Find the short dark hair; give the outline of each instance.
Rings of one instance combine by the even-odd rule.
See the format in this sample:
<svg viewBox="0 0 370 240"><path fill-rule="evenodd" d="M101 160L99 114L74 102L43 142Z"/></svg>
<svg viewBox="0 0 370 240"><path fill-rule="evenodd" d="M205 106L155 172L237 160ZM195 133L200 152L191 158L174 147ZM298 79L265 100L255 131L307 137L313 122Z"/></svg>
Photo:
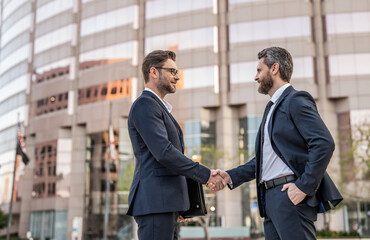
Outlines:
<svg viewBox="0 0 370 240"><path fill-rule="evenodd" d="M142 65L142 71L144 78L146 84L149 80L149 73L151 68L154 67L161 67L163 66L165 61L169 59L170 59L174 61L176 60L176 56L175 52L167 50L155 50L151 52L144 58Z"/></svg>
<svg viewBox="0 0 370 240"><path fill-rule="evenodd" d="M264 49L258 53L258 59L260 59L264 58L264 64L265 64L270 68L274 63L278 63L279 65L280 76L284 81L289 82L291 78L293 70L293 63L291 55L287 50L279 47L272 47Z"/></svg>

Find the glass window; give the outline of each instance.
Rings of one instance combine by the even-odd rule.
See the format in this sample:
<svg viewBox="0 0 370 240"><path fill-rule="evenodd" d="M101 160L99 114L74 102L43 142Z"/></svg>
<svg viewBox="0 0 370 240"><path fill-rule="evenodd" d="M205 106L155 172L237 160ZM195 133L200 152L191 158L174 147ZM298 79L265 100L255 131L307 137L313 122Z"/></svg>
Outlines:
<svg viewBox="0 0 370 240"><path fill-rule="evenodd" d="M83 19L81 23L81 36L85 36L91 34L124 25L131 23L133 23L134 19L134 5L129 7L123 8L116 10L97 15L89 18Z"/></svg>
<svg viewBox="0 0 370 240"><path fill-rule="evenodd" d="M57 78L58 77L69 74L71 61L74 61L70 59L72 58L66 58L59 60L37 68L34 71L34 77L36 82L39 83Z"/></svg>
<svg viewBox="0 0 370 240"><path fill-rule="evenodd" d="M232 24L229 25L230 43L247 42L263 40L296 37L311 36L311 22L309 16L305 16L303 17L297 17L276 19L257 21L248 22Z"/></svg>
<svg viewBox="0 0 370 240"><path fill-rule="evenodd" d="M217 151L215 148L216 144L216 126L215 121L185 121L184 131L185 135L184 135L186 151L186 155L196 161L198 160L207 166L213 168L217 167Z"/></svg>
<svg viewBox="0 0 370 240"><path fill-rule="evenodd" d="M30 35L28 31L25 31L18 35L10 41L7 45L2 48L0 53L1 55L1 59L3 59L21 47L29 43L30 41Z"/></svg>
<svg viewBox="0 0 370 240"><path fill-rule="evenodd" d="M337 55L333 55L329 56L329 67L330 75L333 76L340 76L357 75L361 75L370 74L370 68L368 67L370 60L370 53L365 53L361 54L351 54Z"/></svg>
<svg viewBox="0 0 370 240"><path fill-rule="evenodd" d="M0 153L2 153L10 150L14 150L16 145L16 139L15 137L17 132L17 128L18 127L14 126L1 131L0 132Z"/></svg>
<svg viewBox="0 0 370 240"><path fill-rule="evenodd" d="M326 15L326 19L327 31L328 34L334 34L353 33L357 33L370 32L370 12L358 12L356 13L348 13L334 14L330 14Z"/></svg>
<svg viewBox="0 0 370 240"><path fill-rule="evenodd" d="M81 53L80 58L80 62L83 63L89 61L106 61L106 63L110 63L120 61L124 61L132 58L133 52L133 41L129 42L110 46L83 53Z"/></svg>
<svg viewBox="0 0 370 240"><path fill-rule="evenodd" d="M10 82L18 78L24 74L28 72L28 63L26 62L22 62L22 63L15 66L0 76L0 87L2 87Z"/></svg>
<svg viewBox="0 0 370 240"><path fill-rule="evenodd" d="M10 68L17 64L26 59L28 59L30 52L30 44L27 44L19 48L5 58L3 59L1 59L0 68L0 74L4 73L6 71Z"/></svg>
<svg viewBox="0 0 370 240"><path fill-rule="evenodd" d="M312 78L314 77L314 73L313 58L311 57L303 57L299 58L293 58L293 68L292 79L301 78Z"/></svg>
<svg viewBox="0 0 370 240"><path fill-rule="evenodd" d="M256 76L257 61L249 61L251 62L246 62L234 63L230 64L230 81L231 83L254 82L255 74ZM312 78L314 74L313 61L312 57L304 57L300 58L293 58L294 70L293 69L292 79L299 78Z"/></svg>
<svg viewBox="0 0 370 240"><path fill-rule="evenodd" d="M68 220L68 212L64 210L60 211L39 211L31 212L30 224L30 228L31 234L33 238L42 239L54 239L59 240L66 239L67 226Z"/></svg>
<svg viewBox="0 0 370 240"><path fill-rule="evenodd" d="M15 1L10 1L6 6L4 2L3 14L2 12L3 15L3 19L2 17L3 21L5 19L13 12L17 9L23 4L29 0L19 0Z"/></svg>
<svg viewBox="0 0 370 240"><path fill-rule="evenodd" d="M219 79L215 79L214 70L214 66L206 66L208 67L204 67L187 69L180 71L180 83L182 80L184 89L195 88L203 87L214 86L215 81Z"/></svg>
<svg viewBox="0 0 370 240"><path fill-rule="evenodd" d="M230 82L233 83L252 82L254 82L255 74L256 76L257 61L250 61L252 62L248 62L234 63L230 64Z"/></svg>
<svg viewBox="0 0 370 240"><path fill-rule="evenodd" d="M114 131L114 141L118 146L117 153L118 159L111 160L116 167L116 173L110 175L110 179L111 183L110 188L111 192L110 197L110 217L115 218L120 215L119 220L111 224L108 235L117 235L118 239L132 239L132 231L131 218L125 215L128 208L128 195L133 176L135 162L127 128L127 122L120 122L121 127L118 131ZM106 163L107 155L106 149L109 139L108 131L89 134L86 139L86 162L86 178L87 180L85 189L85 193L88 198L86 208L88 210L83 222L87 223L84 230L84 239L102 238L103 228L101 222L95 220L104 213L104 206L105 196L104 192L106 183L104 172L100 172Z"/></svg>
<svg viewBox="0 0 370 240"><path fill-rule="evenodd" d="M56 15L68 9L72 8L73 4L73 0L55 0L38 8L36 12L36 23L38 23L46 19Z"/></svg>
<svg viewBox="0 0 370 240"><path fill-rule="evenodd" d="M179 13L191 11L208 8L212 8L213 4L213 0L200 0L202 1L196 0L177 1L169 0L155 0L151 1L147 1L146 6L146 19L150 19Z"/></svg>
<svg viewBox="0 0 370 240"><path fill-rule="evenodd" d="M160 49L181 50L198 48L207 47L213 47L213 27L206 28L196 29L178 32L161 35L152 37L146 38L145 44L146 48L146 54L156 49Z"/></svg>
<svg viewBox="0 0 370 240"><path fill-rule="evenodd" d="M49 33L36 39L35 42L35 48L34 50L35 54L36 54L51 48L69 41L71 41L72 37L72 32L73 28L72 24L67 26L63 27Z"/></svg>
<svg viewBox="0 0 370 240"><path fill-rule="evenodd" d="M5 32L2 33L1 43L1 47L5 46L6 44L21 33L29 29L31 25L31 15L29 14L22 18L18 21L11 27Z"/></svg>
<svg viewBox="0 0 370 240"><path fill-rule="evenodd" d="M267 1L265 0L228 0L229 2L229 4L235 4L249 2L256 2Z"/></svg>
<svg viewBox="0 0 370 240"><path fill-rule="evenodd" d="M252 117L247 117L247 124L248 128L247 132L248 136L248 152L250 156L254 156L255 152L255 144L258 131L260 125L262 120L262 116L250 116Z"/></svg>
<svg viewBox="0 0 370 240"><path fill-rule="evenodd" d="M18 107L26 104L26 98L25 93L21 93L14 96L13 96L6 100L0 103L0 115L2 115L9 111L10 111Z"/></svg>
<svg viewBox="0 0 370 240"><path fill-rule="evenodd" d="M0 102L1 102L13 95L22 91L25 91L27 87L27 83L29 76L25 74L20 77L17 78L10 82L7 86L0 88Z"/></svg>

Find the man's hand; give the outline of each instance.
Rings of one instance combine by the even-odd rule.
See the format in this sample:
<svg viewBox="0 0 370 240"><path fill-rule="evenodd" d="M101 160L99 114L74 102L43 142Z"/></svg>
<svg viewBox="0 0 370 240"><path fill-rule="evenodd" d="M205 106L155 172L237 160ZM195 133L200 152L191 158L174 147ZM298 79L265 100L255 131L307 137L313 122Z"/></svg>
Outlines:
<svg viewBox="0 0 370 240"><path fill-rule="evenodd" d="M206 185L209 188L213 191L217 191L221 190L227 185L226 181L222 178L222 176L217 174L213 174L214 170L212 170L210 176Z"/></svg>
<svg viewBox="0 0 370 240"><path fill-rule="evenodd" d="M187 220L181 216L179 216L177 220L177 222L186 222Z"/></svg>
<svg viewBox="0 0 370 240"><path fill-rule="evenodd" d="M282 190L280 191L286 191L284 190L288 189L288 193L287 193L289 198L292 202L295 206L296 205L303 201L307 194L302 191L293 183L286 183L288 184L284 184Z"/></svg>
<svg viewBox="0 0 370 240"><path fill-rule="evenodd" d="M212 181L209 180L207 183L207 187L213 191L217 191L221 190L229 183L231 183L231 179L228 173L219 169L215 170L212 170L210 180L211 178L211 177L220 178L222 179L223 186L222 187L218 186Z"/></svg>

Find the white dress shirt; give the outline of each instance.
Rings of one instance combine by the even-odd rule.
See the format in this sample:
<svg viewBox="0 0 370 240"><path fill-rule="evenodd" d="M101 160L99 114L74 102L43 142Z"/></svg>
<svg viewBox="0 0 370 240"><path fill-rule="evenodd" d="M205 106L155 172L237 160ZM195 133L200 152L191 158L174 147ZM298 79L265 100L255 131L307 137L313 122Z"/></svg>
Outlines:
<svg viewBox="0 0 370 240"><path fill-rule="evenodd" d="M266 121L264 128L264 137L263 150L262 148L263 153L262 170L261 182L271 180L280 177L294 174L290 168L280 159L274 151L272 147L271 142L269 135L268 127L272 112L273 112L276 105L275 104L286 88L290 86L290 84L285 84L278 89L270 99L273 103L267 116Z"/></svg>
<svg viewBox="0 0 370 240"><path fill-rule="evenodd" d="M172 109L172 105L170 104L166 101L161 99L154 91L149 88L145 88L144 91L148 91L154 94L164 105L168 111L169 112L171 113Z"/></svg>

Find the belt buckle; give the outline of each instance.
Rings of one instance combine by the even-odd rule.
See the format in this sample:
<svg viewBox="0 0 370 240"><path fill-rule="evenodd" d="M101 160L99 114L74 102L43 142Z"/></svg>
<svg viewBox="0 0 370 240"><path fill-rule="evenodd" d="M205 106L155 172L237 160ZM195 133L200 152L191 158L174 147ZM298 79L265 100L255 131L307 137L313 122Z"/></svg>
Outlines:
<svg viewBox="0 0 370 240"><path fill-rule="evenodd" d="M265 181L264 184L266 191L268 189L267 185L267 181Z"/></svg>

